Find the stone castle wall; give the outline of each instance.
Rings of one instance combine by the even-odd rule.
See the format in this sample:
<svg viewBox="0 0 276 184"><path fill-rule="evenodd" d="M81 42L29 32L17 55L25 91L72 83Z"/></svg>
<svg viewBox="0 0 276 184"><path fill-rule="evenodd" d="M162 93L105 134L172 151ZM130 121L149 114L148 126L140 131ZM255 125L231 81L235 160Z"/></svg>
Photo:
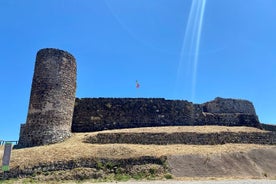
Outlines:
<svg viewBox="0 0 276 184"><path fill-rule="evenodd" d="M174 132L170 133L160 132L156 133L152 132L152 133L147 132L147 133L142 132L138 133L129 133L123 132L116 133L118 132L108 133L101 132L96 135L90 136L84 142L95 144L154 144L158 145L177 144L203 145L208 145L229 144L227 143L236 144L259 144L276 145L276 132L224 132L208 133L186 132Z"/></svg>
<svg viewBox="0 0 276 184"><path fill-rule="evenodd" d="M244 100L238 99L240 100L234 99L226 99L218 97L212 101L202 104L204 113L205 112L216 113L238 113L251 114L256 115L255 109L252 103L246 100Z"/></svg>
<svg viewBox="0 0 276 184"><path fill-rule="evenodd" d="M248 126L260 128L261 127L253 105L250 101L243 100L216 98L215 100L201 104L194 104L190 102L181 100L166 100L162 98L85 98L81 99L77 98L75 104L72 126L72 132L89 132L102 130L126 128L148 127L163 126L199 125L211 125L234 126Z"/></svg>
<svg viewBox="0 0 276 184"><path fill-rule="evenodd" d="M271 131L275 131L276 133L276 125L269 124L265 124L261 123L261 125L264 130Z"/></svg>
<svg viewBox="0 0 276 184"><path fill-rule="evenodd" d="M21 125L20 136L18 147L27 147L59 142L67 138L71 135L71 126L75 99L76 83L76 65L75 58L70 54L64 51L56 49L42 49L37 54L33 79L32 84L29 106L27 120L26 124Z"/></svg>
<svg viewBox="0 0 276 184"><path fill-rule="evenodd" d="M251 102L244 100L216 98L215 100L201 104L194 104L190 102L182 100L166 100L162 98L75 98L76 84L76 65L75 58L67 52L56 49L42 49L37 54L31 92L27 119L26 124L21 125L19 142L17 147L28 147L48 144L62 141L70 136L71 132L89 132L112 129L145 127L193 125L210 125L233 126L248 126L260 128L262 127L255 112L254 106ZM273 127L267 127L272 129Z"/></svg>

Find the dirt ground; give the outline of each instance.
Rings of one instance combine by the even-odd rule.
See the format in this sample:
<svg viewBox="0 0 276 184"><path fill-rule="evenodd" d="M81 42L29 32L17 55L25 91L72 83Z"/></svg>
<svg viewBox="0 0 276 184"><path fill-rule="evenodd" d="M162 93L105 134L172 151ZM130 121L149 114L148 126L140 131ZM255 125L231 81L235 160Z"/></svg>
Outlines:
<svg viewBox="0 0 276 184"><path fill-rule="evenodd" d="M183 145L179 144L165 145L149 145L127 144L92 144L83 142L84 139L96 133L75 133L73 136L64 142L45 146L41 146L29 148L12 150L10 167L31 167L40 163L44 163L56 161L71 160L82 158L98 157L99 158L132 158L146 156L151 156L155 157L166 156L168 160L168 165L171 169L171 173L178 178L204 178L213 177L218 178L223 177L232 178L269 178L276 179L276 146L249 144L234 144L212 145ZM149 132L176 131L195 131L199 132L230 131L242 131L246 132L255 131L263 131L258 129L246 127L235 127L204 126L200 127L175 127L149 128L135 129L113 130L116 131ZM0 146L0 165L2 164L3 146Z"/></svg>
<svg viewBox="0 0 276 184"><path fill-rule="evenodd" d="M4 146L0 145L0 159L2 160L2 156L4 152ZM2 161L0 162L2 163Z"/></svg>
<svg viewBox="0 0 276 184"><path fill-rule="evenodd" d="M145 133L149 132L154 133L167 132L165 133L180 132L188 132L205 133L224 132L248 132L246 133L253 132L267 132L267 131L259 129L252 127L243 127L239 126L235 127L219 126L212 125L214 126L175 126L155 127L137 128L125 129L111 130L101 131L101 133L106 133L110 132L115 133L120 132L125 133L129 133L133 132L134 133L138 133L142 132Z"/></svg>
<svg viewBox="0 0 276 184"><path fill-rule="evenodd" d="M179 181L175 180L161 181L138 181L140 182L134 181L121 182L117 182L115 183L122 184L159 184L276 184L276 180L255 180L249 179L251 180L228 180L214 181L210 180L206 181ZM114 182L103 182L105 183L100 183L103 184L114 184ZM83 184L87 184L90 182L85 183Z"/></svg>
<svg viewBox="0 0 276 184"><path fill-rule="evenodd" d="M74 159L95 157L110 158L131 158L145 156L152 156L156 157L172 155L179 155L200 154L202 155L220 153L230 153L240 151L245 152L250 150L259 148L262 149L267 149L274 146L250 144L234 144L212 145L185 145L181 144L163 145L151 145L129 144L96 144L84 143L84 140L89 136L97 134L97 132L93 133L76 133L72 135L72 137L63 142L44 146L40 146L22 149L13 149L11 156L11 167L15 167L19 166L24 167L36 165L40 163L45 163L57 160L61 161L65 161ZM210 132L226 130L233 131L263 131L255 128L245 127L231 127L211 126L193 127L187 126L189 127L159 127L151 128L131 129L113 130L116 131L121 131L144 132L148 131L152 132L173 131L199 131ZM2 159L2 155L0 151L0 156ZM2 162L1 158L0 165Z"/></svg>
<svg viewBox="0 0 276 184"><path fill-rule="evenodd" d="M253 149L246 152L240 151L229 153L224 153L203 155L199 154L177 155L172 155L168 157L168 163L172 173L174 175L177 177L212 177L243 178L272 178L276 179L276 148L269 149Z"/></svg>

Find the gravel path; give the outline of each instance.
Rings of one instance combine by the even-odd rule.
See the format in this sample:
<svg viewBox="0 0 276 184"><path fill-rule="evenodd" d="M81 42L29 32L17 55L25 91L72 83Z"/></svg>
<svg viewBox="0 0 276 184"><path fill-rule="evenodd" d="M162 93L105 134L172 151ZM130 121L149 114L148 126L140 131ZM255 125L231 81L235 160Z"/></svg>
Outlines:
<svg viewBox="0 0 276 184"><path fill-rule="evenodd" d="M171 180L167 181L140 181L142 182L136 181L120 182L116 182L100 183L103 184L112 184L116 183L121 184L276 184L276 180L230 180L212 181L180 181Z"/></svg>

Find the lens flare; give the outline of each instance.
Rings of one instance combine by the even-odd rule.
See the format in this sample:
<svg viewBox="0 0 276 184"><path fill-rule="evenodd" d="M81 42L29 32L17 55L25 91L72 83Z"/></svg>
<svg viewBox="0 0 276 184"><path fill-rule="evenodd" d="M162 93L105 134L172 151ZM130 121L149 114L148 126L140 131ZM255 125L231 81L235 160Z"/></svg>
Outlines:
<svg viewBox="0 0 276 184"><path fill-rule="evenodd" d="M177 76L177 84L176 84L178 92L182 93L183 88L190 89L191 94L185 97L187 98L190 97L193 102L196 92L197 72L198 64L198 60L200 45L201 35L204 15L206 3L206 0L193 0L191 6L187 23L184 37L182 45L178 67ZM184 86L183 84L184 81Z"/></svg>

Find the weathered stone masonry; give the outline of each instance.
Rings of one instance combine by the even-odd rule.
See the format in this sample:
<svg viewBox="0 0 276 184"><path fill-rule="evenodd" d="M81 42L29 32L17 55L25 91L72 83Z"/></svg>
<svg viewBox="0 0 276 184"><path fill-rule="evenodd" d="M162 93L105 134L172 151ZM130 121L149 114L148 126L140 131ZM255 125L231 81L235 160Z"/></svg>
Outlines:
<svg viewBox="0 0 276 184"><path fill-rule="evenodd" d="M168 133L164 132L152 133L146 132L148 133L142 133L144 132L138 133L114 132L112 133L100 132L95 135L90 136L84 141L88 143L105 144L112 144L116 143L123 144L155 144L159 145L176 144L181 144L204 145L212 145L232 143L245 144L259 144L276 145L276 132L271 132L266 132L223 132L209 133L187 132L176 132Z"/></svg>
<svg viewBox="0 0 276 184"><path fill-rule="evenodd" d="M67 138L71 135L71 128L74 104L75 100L76 82L76 65L75 58L67 52L56 49L42 49L37 54L30 98L27 120L26 124L21 125L20 136L18 147L27 147L59 142Z"/></svg>
<svg viewBox="0 0 276 184"><path fill-rule="evenodd" d="M66 51L55 49L42 49L37 54L31 92L27 119L26 124L21 125L19 142L17 146L19 148L36 146L59 142L71 136L71 132L88 132L112 129L162 126L199 125L243 126L248 126L260 128L264 127L271 130L275 130L275 126L262 126L259 121L252 103L244 100L216 98L215 100L201 104L194 104L190 102L182 100L167 100L160 98L75 98L76 84L76 62L74 57Z"/></svg>
<svg viewBox="0 0 276 184"><path fill-rule="evenodd" d="M261 127L253 105L250 101L243 100L216 98L215 100L201 104L194 104L190 102L181 100L166 100L162 98L88 98L80 99L76 98L72 127L72 132L87 132L112 129L146 127L164 126L199 125L211 125L234 126L247 126L260 128Z"/></svg>

